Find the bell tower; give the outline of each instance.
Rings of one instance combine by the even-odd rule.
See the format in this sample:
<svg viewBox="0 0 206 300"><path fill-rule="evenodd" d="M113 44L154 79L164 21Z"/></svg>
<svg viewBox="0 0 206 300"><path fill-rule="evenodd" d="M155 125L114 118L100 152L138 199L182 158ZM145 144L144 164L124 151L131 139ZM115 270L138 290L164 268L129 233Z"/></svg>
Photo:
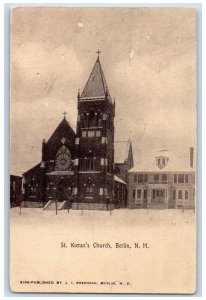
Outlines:
<svg viewBox="0 0 206 300"><path fill-rule="evenodd" d="M78 92L78 113L76 139L75 143L76 147L75 172L75 186L76 186L73 204L73 209L113 209L114 181L114 127L115 105L112 101L99 58L100 50L97 51L98 56L91 73L82 93Z"/></svg>

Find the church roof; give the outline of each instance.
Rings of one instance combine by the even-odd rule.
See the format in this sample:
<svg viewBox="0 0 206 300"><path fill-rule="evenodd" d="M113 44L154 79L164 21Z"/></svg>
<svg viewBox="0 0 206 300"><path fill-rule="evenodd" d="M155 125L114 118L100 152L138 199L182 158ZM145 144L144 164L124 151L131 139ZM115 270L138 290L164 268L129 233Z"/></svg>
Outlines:
<svg viewBox="0 0 206 300"><path fill-rule="evenodd" d="M47 146L48 145L52 142L57 138L61 137L70 138L72 140L76 139L75 138L75 133L73 129L71 127L69 123L66 118L65 116L58 126L51 136L47 142Z"/></svg>
<svg viewBox="0 0 206 300"><path fill-rule="evenodd" d="M127 141L115 141L114 144L114 162L117 163L124 163L128 158L129 152L131 141L129 140Z"/></svg>
<svg viewBox="0 0 206 300"><path fill-rule="evenodd" d="M110 102L111 100L111 99L107 85L106 81L101 65L99 58L100 57L98 57L93 68L88 80L82 93L80 98L105 98L107 97Z"/></svg>
<svg viewBox="0 0 206 300"><path fill-rule="evenodd" d="M72 153L74 153L75 149L75 133L68 122L65 116L58 126L47 142L46 145L48 158L53 159L50 157L53 157L62 144L62 143L69 148Z"/></svg>

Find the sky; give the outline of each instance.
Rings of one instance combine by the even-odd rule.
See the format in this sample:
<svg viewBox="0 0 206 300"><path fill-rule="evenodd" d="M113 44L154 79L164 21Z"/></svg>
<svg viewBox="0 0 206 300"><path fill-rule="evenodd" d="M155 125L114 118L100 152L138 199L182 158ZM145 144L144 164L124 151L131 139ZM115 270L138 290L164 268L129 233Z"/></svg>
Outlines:
<svg viewBox="0 0 206 300"><path fill-rule="evenodd" d="M10 136L11 146L11 174L19 175L41 161L41 144L43 138L48 139L63 118L62 112L67 111L67 119L75 131L77 115L77 97L78 89L83 90L97 57L96 50L101 49L100 59L110 93L116 104L115 129L115 140L126 140L130 138L132 142L134 159L135 163L147 157L152 150L168 149L180 155L189 153L189 147L196 145L196 37L195 10L179 8L67 8L42 8L21 7L13 9L11 16L11 94L10 114L11 132Z"/></svg>

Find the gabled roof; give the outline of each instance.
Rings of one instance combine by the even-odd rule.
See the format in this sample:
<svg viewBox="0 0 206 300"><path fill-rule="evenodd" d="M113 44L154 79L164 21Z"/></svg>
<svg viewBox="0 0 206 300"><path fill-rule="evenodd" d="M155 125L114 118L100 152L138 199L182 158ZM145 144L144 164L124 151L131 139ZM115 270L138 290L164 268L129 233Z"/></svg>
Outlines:
<svg viewBox="0 0 206 300"><path fill-rule="evenodd" d="M47 142L47 146L49 146L52 142L56 142L56 139L60 139L58 138L61 137L69 138L70 141L71 139L72 145L75 139L75 133L73 129L71 127L66 118L65 116L53 133Z"/></svg>
<svg viewBox="0 0 206 300"><path fill-rule="evenodd" d="M32 174L36 174L36 173L40 172L41 168L40 169L41 163L38 163L38 164L31 168L22 174L25 175Z"/></svg>
<svg viewBox="0 0 206 300"><path fill-rule="evenodd" d="M149 155L144 159L138 163L132 168L129 171L130 173L135 172L139 173L140 172L154 172L158 173L171 172L194 172L195 170L195 158L194 161L194 168L190 167L190 158L189 154L187 155L178 155L168 151L166 152L164 149L164 154L159 151L155 154L149 156ZM161 156L168 157L169 159L165 167L161 168L159 168L156 161L156 157L158 157Z"/></svg>
<svg viewBox="0 0 206 300"><path fill-rule="evenodd" d="M65 146L69 148L73 155L75 151L75 133L68 122L65 117L63 119L58 126L47 142L46 145L47 159L53 159L54 156L62 144L62 139L66 140L64 142Z"/></svg>
<svg viewBox="0 0 206 300"><path fill-rule="evenodd" d="M117 163L124 163L128 158L129 152L131 141L129 140L127 141L115 141L114 144L114 162Z"/></svg>
<svg viewBox="0 0 206 300"><path fill-rule="evenodd" d="M83 98L105 98L107 97L110 102L111 100L111 99L107 85L106 81L101 65L99 58L100 57L98 57L93 68L88 80L82 93L80 99Z"/></svg>

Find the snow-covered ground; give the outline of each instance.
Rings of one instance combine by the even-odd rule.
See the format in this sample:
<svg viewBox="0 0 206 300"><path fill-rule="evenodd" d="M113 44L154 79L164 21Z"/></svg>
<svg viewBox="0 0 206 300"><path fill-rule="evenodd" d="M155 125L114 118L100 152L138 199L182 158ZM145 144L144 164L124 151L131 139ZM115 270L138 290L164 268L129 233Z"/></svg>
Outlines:
<svg viewBox="0 0 206 300"><path fill-rule="evenodd" d="M98 292L139 292L190 293L195 291L195 213L191 210L148 210L141 209L137 210L123 209L108 211L87 211L61 210L56 216L55 211L44 211L38 208L22 208L21 215L19 208L12 208L10 216L11 277L11 288L16 291L31 291ZM20 284L20 281L29 281L41 280L54 281L54 284ZM70 243L89 244L89 248L72 248ZM106 244L109 243L111 247L107 248L94 247L94 245ZM62 241L66 244L67 248L61 247ZM62 281L62 284L55 284L56 280ZM76 284L80 281L88 282L84 284ZM140 248L135 248L135 243L139 244ZM116 248L117 244L121 243L122 247ZM123 248L127 244L132 248ZM142 246L147 242L147 248ZM110 284L101 284L102 281ZM117 283L111 285L112 281Z"/></svg>

